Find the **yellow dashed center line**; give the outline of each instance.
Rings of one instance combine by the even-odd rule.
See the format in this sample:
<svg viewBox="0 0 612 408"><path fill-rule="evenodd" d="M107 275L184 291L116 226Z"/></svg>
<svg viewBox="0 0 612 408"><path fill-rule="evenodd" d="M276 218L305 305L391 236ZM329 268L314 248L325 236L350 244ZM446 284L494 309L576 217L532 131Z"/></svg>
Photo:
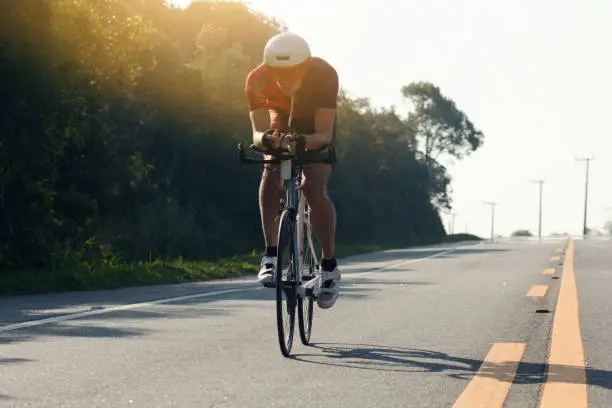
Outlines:
<svg viewBox="0 0 612 408"><path fill-rule="evenodd" d="M518 365L522 357L526 344L524 343L494 343L480 368L453 406L453 408L501 408L503 405L515 376Z"/></svg>
<svg viewBox="0 0 612 408"><path fill-rule="evenodd" d="M581 337L579 320L578 301L574 270L574 241L570 240L566 254L566 259L564 264L560 290L553 325L551 345L548 361L547 380L543 388L540 408L587 408L588 400L583 346Z"/></svg>
<svg viewBox="0 0 612 408"><path fill-rule="evenodd" d="M541 396L540 408L586 408L588 404L584 355L579 323L578 302L574 270L574 241L570 239L566 252L560 291L554 319L550 352L548 360L547 377ZM479 370L456 401L452 408L501 408L505 402L526 346L526 343L494 343ZM541 297L546 295L549 285L533 285L527 293L528 297ZM548 268L541 272L545 275L553 275L556 268ZM560 256L553 256L550 261L560 261ZM558 254L563 249L556 249Z"/></svg>
<svg viewBox="0 0 612 408"><path fill-rule="evenodd" d="M548 288L548 285L535 285L530 288L530 289L527 294L528 297L541 297L545 296L546 293Z"/></svg>

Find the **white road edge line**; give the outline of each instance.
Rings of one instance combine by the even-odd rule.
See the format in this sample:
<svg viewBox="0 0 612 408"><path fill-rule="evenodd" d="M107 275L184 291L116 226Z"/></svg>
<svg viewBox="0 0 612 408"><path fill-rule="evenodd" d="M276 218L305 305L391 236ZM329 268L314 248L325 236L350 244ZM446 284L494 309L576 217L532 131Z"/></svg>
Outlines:
<svg viewBox="0 0 612 408"><path fill-rule="evenodd" d="M190 299L210 297L233 293L264 289L264 287L258 285L254 287L237 288L211 292L168 298L145 302L116 306L88 311L69 314L53 317L0 326L0 333L12 331L24 328L39 326L47 324L70 320L118 311L128 310ZM363 273L358 272L342 274L345 276L355 275L364 276L370 274L377 273L389 269L398 267L406 264L413 263L437 257L456 250L460 245L448 249L425 257L403 261L367 272Z"/></svg>
<svg viewBox="0 0 612 408"><path fill-rule="evenodd" d="M152 301L116 306L107 308L88 311L69 314L55 317L47 318L0 326L0 333L19 329L23 328L36 326L63 321L118 311L127 310L143 307L173 302L190 299L209 297L231 293L241 292L264 289L263 287L259 286L258 287L238 288L219 291L195 294L177 297L161 299Z"/></svg>
<svg viewBox="0 0 612 408"><path fill-rule="evenodd" d="M449 249L427 256L421 258L411 259L403 261L393 264L378 268L368 272L364 272L344 273L341 275L345 276L349 276L353 275L364 276L380 272L386 270L391 269L402 266L406 264L414 263L429 259L435 258L442 255L452 252L459 248L461 246L456 246Z"/></svg>

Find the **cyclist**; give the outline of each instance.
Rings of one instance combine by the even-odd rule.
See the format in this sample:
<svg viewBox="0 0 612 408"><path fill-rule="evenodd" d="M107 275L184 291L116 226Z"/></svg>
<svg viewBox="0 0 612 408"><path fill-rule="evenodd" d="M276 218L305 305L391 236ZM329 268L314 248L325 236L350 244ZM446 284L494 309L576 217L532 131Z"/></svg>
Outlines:
<svg viewBox="0 0 612 408"><path fill-rule="evenodd" d="M281 132L290 129L306 137L305 149L315 149L331 144L334 130L339 84L337 72L329 63L319 57L312 57L309 45L302 37L290 32L282 32L269 40L264 48L263 62L249 73L246 79L245 89L253 132L253 143L262 148L280 148L281 141L286 148L291 142L290 138L282 138ZM317 300L319 307L325 309L333 307L339 295L337 284L341 277L334 251L336 220L335 208L325 190L332 170L331 164L317 163L303 166L302 190L310 209L310 217L314 234L322 249L321 265L323 289ZM274 287L274 273L277 257L278 216L282 189L278 165L265 165L259 188L259 202L263 234L266 246L257 280L267 287Z"/></svg>

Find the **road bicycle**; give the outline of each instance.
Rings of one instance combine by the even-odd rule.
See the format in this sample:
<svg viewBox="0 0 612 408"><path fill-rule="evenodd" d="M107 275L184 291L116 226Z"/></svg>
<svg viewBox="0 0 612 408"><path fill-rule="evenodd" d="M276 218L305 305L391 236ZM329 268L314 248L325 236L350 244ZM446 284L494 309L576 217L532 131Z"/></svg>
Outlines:
<svg viewBox="0 0 612 408"><path fill-rule="evenodd" d="M327 145L315 150L304 150L305 139L301 134L289 133L297 142L293 153L287 150L273 149L260 149L255 145L249 145L251 151L264 155L271 155L272 159L255 159L246 157L245 150L242 143L237 144L240 162L247 164L279 164L283 188L278 235L278 253L273 286L276 290L276 313L279 345L283 356L289 357L293 343L296 308L299 310L298 323L301 340L304 345L309 345L312 329L314 303L322 288L321 272L319 267L318 246L312 231L309 216L309 208L301 189L302 167L307 164L316 163L335 163L336 159L332 145ZM326 148L328 155L321 154Z"/></svg>

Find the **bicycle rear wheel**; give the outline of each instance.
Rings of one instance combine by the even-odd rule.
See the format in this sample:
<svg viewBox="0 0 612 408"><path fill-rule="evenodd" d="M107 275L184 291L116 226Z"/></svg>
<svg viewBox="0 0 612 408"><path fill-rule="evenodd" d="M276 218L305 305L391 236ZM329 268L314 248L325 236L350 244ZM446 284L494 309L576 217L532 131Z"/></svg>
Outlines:
<svg viewBox="0 0 612 408"><path fill-rule="evenodd" d="M298 296L298 323L301 340L304 345L308 345L311 337L314 307L314 299L311 293L307 293L304 298ZM304 223L303 243L302 280L307 281L315 277L316 259L309 244L309 240L308 236L312 233L306 227L306 223ZM311 237L316 251L316 241L314 236Z"/></svg>
<svg viewBox="0 0 612 408"><path fill-rule="evenodd" d="M282 213L279 230L277 265L275 273L276 293L276 304L277 318L278 338L281 351L284 356L288 357L292 348L294 331L297 294L297 289L295 267L295 256L294 219L290 212L286 210Z"/></svg>

